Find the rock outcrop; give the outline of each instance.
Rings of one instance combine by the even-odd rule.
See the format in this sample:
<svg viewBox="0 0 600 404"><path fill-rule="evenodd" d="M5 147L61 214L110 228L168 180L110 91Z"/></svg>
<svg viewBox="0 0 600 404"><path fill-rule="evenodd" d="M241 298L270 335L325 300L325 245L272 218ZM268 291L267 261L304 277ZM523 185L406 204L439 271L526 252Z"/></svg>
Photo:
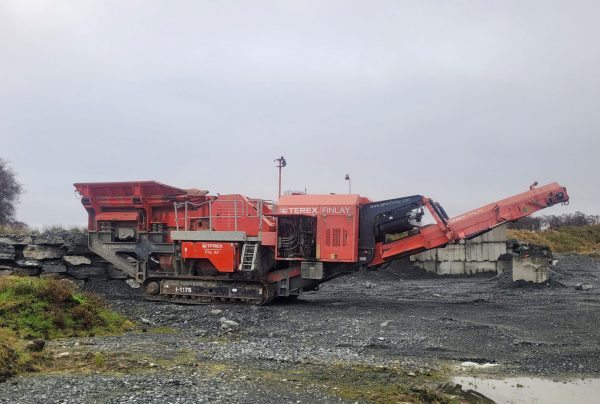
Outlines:
<svg viewBox="0 0 600 404"><path fill-rule="evenodd" d="M17 234L0 234L0 276L14 275L29 276L37 276L70 277L80 280L97 279L126 279L127 275L90 251L87 245L87 234L82 232L62 230L56 234L50 233L25 235Z"/></svg>

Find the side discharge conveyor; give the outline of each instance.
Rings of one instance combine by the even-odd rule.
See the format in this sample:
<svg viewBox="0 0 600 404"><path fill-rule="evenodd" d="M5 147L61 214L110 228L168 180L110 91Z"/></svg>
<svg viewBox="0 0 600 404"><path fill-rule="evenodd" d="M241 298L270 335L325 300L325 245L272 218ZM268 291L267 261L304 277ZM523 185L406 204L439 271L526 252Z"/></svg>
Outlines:
<svg viewBox="0 0 600 404"><path fill-rule="evenodd" d="M340 195L313 195L297 194L282 196L277 202L234 194L212 196L206 191L173 187L152 181L135 182L77 183L75 187L88 214L89 245L90 249L141 283L148 299L186 303L197 303L220 300L265 304L277 297L295 298L304 291L316 289L321 283L364 267L376 268L389 261L477 236L503 223L515 220L559 203L568 203L569 197L565 188L553 182L487 205L450 219L440 204L420 195L375 202L356 194ZM421 225L426 212L433 218L434 224Z"/></svg>

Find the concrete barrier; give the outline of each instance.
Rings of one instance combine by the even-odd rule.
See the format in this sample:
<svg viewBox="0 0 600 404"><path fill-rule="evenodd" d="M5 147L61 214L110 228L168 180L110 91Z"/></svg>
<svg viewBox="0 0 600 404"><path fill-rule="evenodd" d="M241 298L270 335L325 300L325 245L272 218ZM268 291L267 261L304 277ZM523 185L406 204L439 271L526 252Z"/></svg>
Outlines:
<svg viewBox="0 0 600 404"><path fill-rule="evenodd" d="M429 272L441 275L455 275L474 274L484 272L495 272L500 273L505 269L505 264L498 261L499 257L507 252L506 243L507 239L506 228L506 224L495 228L471 240L462 241L457 244L451 244L443 248L439 248L430 250L411 256L410 259L413 264L424 269Z"/></svg>
<svg viewBox="0 0 600 404"><path fill-rule="evenodd" d="M512 275L513 281L523 281L537 283L542 283L549 280L549 268L548 270L549 263L548 259L544 257L528 257L524 258L518 257L514 257L512 263Z"/></svg>

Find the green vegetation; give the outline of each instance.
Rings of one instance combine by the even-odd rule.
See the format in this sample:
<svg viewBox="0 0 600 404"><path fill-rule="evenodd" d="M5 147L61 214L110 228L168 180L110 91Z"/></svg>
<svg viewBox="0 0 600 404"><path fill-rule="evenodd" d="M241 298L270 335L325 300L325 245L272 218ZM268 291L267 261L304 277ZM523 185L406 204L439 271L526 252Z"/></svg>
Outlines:
<svg viewBox="0 0 600 404"><path fill-rule="evenodd" d="M447 375L435 372L409 372L393 366L364 365L343 363L323 364L279 364L274 370L272 362L259 362L250 363L214 362L207 360L199 360L196 351L181 350L177 356L166 359L147 357L133 357L127 354L120 354L118 359L108 360L114 365L105 367L103 371L124 372L162 372L163 369L175 366L192 367L194 371L211 378L215 377L234 380L240 376L273 389L287 391L305 387L322 391L349 401L373 403L446 403L451 404L479 402L458 389L450 393L446 392L442 383L447 380ZM79 372L98 369L81 363L74 366L71 360L71 368L63 369L71 372L74 368ZM150 361L156 364L152 369L147 366Z"/></svg>
<svg viewBox="0 0 600 404"><path fill-rule="evenodd" d="M508 237L536 244L540 244L549 246L553 252L562 253L571 252L596 256L600 256L600 225L591 225L579 227L562 227L555 230L546 230L538 232L534 232L526 230L508 230Z"/></svg>
<svg viewBox="0 0 600 404"><path fill-rule="evenodd" d="M47 226L41 228L34 228L26 226L9 224L0 224L0 234L23 235L55 235L59 236L62 235L83 234L83 235L87 234L87 228L84 226L76 226L64 227L59 225Z"/></svg>
<svg viewBox="0 0 600 404"><path fill-rule="evenodd" d="M156 327L148 328L147 332L158 334L174 334L180 332L180 330L172 327L164 326L160 326Z"/></svg>
<svg viewBox="0 0 600 404"><path fill-rule="evenodd" d="M0 282L0 381L18 372L35 370L49 358L42 353L29 351L26 346L28 340L100 335L119 333L133 328L133 323L116 313L110 311L100 297L79 291L71 281L63 279L20 277L1 277Z"/></svg>
<svg viewBox="0 0 600 404"><path fill-rule="evenodd" d="M408 373L400 369L384 366L354 365L345 364L315 365L305 364L301 367L295 367L287 369L276 369L278 371L245 369L244 371L264 384L271 382L278 385L282 382L295 385L316 386L346 400L373 403L405 402L418 403L458 403L459 399L440 391L436 386L444 379L440 376L432 373L424 374ZM218 372L224 372L222 365L217 368Z"/></svg>
<svg viewBox="0 0 600 404"><path fill-rule="evenodd" d="M25 226L17 226L4 224L0 224L0 234L4 234L25 235L29 235L33 233L33 231L29 228Z"/></svg>

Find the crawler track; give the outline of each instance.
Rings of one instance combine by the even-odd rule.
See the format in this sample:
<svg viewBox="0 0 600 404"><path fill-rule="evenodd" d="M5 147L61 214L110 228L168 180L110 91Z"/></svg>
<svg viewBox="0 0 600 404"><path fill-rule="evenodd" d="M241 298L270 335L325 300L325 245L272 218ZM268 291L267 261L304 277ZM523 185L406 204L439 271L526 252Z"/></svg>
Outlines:
<svg viewBox="0 0 600 404"><path fill-rule="evenodd" d="M148 278L142 285L145 300L194 305L218 302L230 302L257 305L267 305L275 299L275 289L274 285L258 281L235 280L194 277L178 278Z"/></svg>

